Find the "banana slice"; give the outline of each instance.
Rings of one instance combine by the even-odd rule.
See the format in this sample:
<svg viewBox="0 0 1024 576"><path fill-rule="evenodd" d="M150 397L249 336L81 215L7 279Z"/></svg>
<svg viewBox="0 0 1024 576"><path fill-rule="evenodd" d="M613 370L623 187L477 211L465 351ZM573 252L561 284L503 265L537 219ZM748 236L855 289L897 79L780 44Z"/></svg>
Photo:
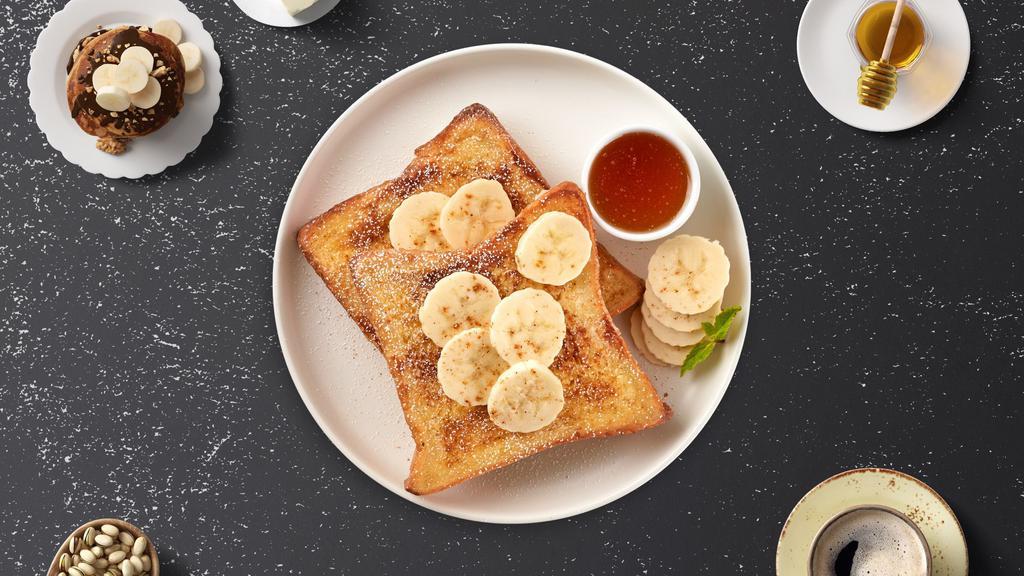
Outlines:
<svg viewBox="0 0 1024 576"><path fill-rule="evenodd" d="M114 85L105 86L96 90L96 104L106 110L114 112L121 112L128 109L131 103L129 94Z"/></svg>
<svg viewBox="0 0 1024 576"><path fill-rule="evenodd" d="M460 271L441 279L427 295L419 311L419 317L423 331L436 345L443 346L458 333L471 328L487 327L493 312L501 299L498 290L489 279L478 274Z"/></svg>
<svg viewBox="0 0 1024 576"><path fill-rule="evenodd" d="M510 364L514 364L528 360L534 360L545 366L549 366L561 350L566 333L566 326L564 312L560 304L549 294L542 290L529 288L514 292L500 301L495 308L491 317L490 335L492 344L502 358Z"/></svg>
<svg viewBox="0 0 1024 576"><path fill-rule="evenodd" d="M507 431L524 433L537 431L552 423L564 407L564 391L560 379L546 367L532 360L513 365L500 375L490 391L487 402L488 415L494 424Z"/></svg>
<svg viewBox="0 0 1024 576"><path fill-rule="evenodd" d="M653 356L647 347L641 328L643 322L642 313L637 307L632 313L630 317L630 333L636 348L646 360L655 365L665 367L670 365Z"/></svg>
<svg viewBox="0 0 1024 576"><path fill-rule="evenodd" d="M656 358L670 365L681 366L686 357L692 348L692 346L682 347L673 346L665 343L657 338L645 322L641 322L641 331L645 345L650 353Z"/></svg>
<svg viewBox="0 0 1024 576"><path fill-rule="evenodd" d="M643 300L653 318L666 327L682 332L700 330L703 322L712 322L721 310L722 301L720 299L706 311L695 314L680 314L673 311L660 301L648 283Z"/></svg>
<svg viewBox="0 0 1024 576"><path fill-rule="evenodd" d="M123 51L120 57L120 61L129 60L134 60L142 63L146 70L147 74L153 71L154 63L154 58L151 52L147 49L141 46L131 46Z"/></svg>
<svg viewBox="0 0 1024 576"><path fill-rule="evenodd" d="M435 192L425 192L410 196L404 200L394 212L389 223L389 234L392 247L399 249L414 249L430 251L443 251L451 249L440 230L439 221L441 211L449 199L446 195Z"/></svg>
<svg viewBox="0 0 1024 576"><path fill-rule="evenodd" d="M520 238L515 254L517 270L525 277L540 283L561 286L576 278L583 270L590 258L593 245L589 232L577 218L562 212L549 212L544 214L531 224Z"/></svg>
<svg viewBox="0 0 1024 576"><path fill-rule="evenodd" d="M145 88L141 91L130 95L131 103L138 108L145 109L151 108L159 102L162 90L160 83L156 78L150 77Z"/></svg>
<svg viewBox="0 0 1024 576"><path fill-rule="evenodd" d="M730 263L721 245L705 238L687 235L680 235L666 241L659 246L649 262L648 280L656 295L669 309L681 314L696 314L707 310L720 300L729 281Z"/></svg>
<svg viewBox="0 0 1024 576"><path fill-rule="evenodd" d="M180 26L175 20L169 19L165 19L159 21L153 25L152 30L156 33L164 36L171 40L174 44L178 44L181 40L182 36L182 31Z"/></svg>
<svg viewBox="0 0 1024 576"><path fill-rule="evenodd" d="M702 329L684 332L674 330L665 326L652 317L649 309L646 304L641 304L641 311L644 321L658 339L669 345L682 347L695 345L703 339L704 333Z"/></svg>
<svg viewBox="0 0 1024 576"><path fill-rule="evenodd" d="M437 366L438 379L445 395L462 405L473 406L486 404L490 390L498 378L509 366L498 354L490 344L489 331L483 328L472 328L458 334L444 345Z"/></svg>
<svg viewBox="0 0 1024 576"><path fill-rule="evenodd" d="M511 203L501 184L493 180L477 179L461 187L453 194L441 213L440 225L443 235L451 246L456 249L463 249L472 247L499 230L515 217Z"/></svg>
<svg viewBox="0 0 1024 576"><path fill-rule="evenodd" d="M192 72L200 68L202 61L202 52L196 44L189 42L184 43L178 44L178 48L182 56L182 62L186 72Z"/></svg>
<svg viewBox="0 0 1024 576"><path fill-rule="evenodd" d="M185 77L184 93L191 95L197 93L202 90L205 84L205 75L202 68L199 68L191 72L186 72Z"/></svg>
<svg viewBox="0 0 1024 576"><path fill-rule="evenodd" d="M92 76L92 82L94 89L98 90L104 87L113 85L113 74L117 67L115 64L103 64L95 69Z"/></svg>
<svg viewBox="0 0 1024 576"><path fill-rule="evenodd" d="M145 88L149 78L149 73L143 64L135 60L128 59L126 60L121 60L113 72L113 85L130 94L138 92Z"/></svg>

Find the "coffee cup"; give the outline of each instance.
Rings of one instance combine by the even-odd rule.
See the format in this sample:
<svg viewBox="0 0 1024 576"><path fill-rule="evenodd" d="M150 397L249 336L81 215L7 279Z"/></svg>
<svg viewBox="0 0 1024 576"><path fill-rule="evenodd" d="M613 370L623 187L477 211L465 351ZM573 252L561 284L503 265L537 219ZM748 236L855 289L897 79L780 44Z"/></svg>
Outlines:
<svg viewBox="0 0 1024 576"><path fill-rule="evenodd" d="M918 526L904 514L890 507L879 505L862 505L847 509L832 518L819 530L812 543L808 564L808 576L929 576L931 569L931 552L927 541Z"/></svg>

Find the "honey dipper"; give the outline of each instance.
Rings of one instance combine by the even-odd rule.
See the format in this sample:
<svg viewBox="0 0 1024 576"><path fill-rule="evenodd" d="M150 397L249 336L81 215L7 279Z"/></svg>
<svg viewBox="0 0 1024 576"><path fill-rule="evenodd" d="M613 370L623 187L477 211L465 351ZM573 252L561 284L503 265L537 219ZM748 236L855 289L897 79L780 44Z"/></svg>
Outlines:
<svg viewBox="0 0 1024 576"><path fill-rule="evenodd" d="M895 96L897 85L897 76L896 67L889 63L890 57L902 14L905 0L897 0L893 16L886 39L885 45L879 60L873 60L867 65L861 67L861 74L858 81L858 98L860 104L880 110L884 110Z"/></svg>

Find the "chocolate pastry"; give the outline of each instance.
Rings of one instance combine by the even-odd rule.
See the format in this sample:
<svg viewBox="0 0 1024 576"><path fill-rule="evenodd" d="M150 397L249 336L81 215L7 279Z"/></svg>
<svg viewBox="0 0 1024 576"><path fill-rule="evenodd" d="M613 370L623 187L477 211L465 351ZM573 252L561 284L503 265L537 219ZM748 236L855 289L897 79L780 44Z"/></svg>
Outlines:
<svg viewBox="0 0 1024 576"><path fill-rule="evenodd" d="M99 138L96 148L117 155L125 150L126 141L149 134L161 128L181 111L184 104L185 71L180 51L172 41L164 36L154 33L147 27L122 26L109 30L101 30L81 40L72 55L74 60L67 77L67 101L72 117L84 131ZM154 103L146 102L144 98L132 98L132 103L120 111L109 110L97 103L97 89L93 83L93 73L104 64L119 64L124 51L135 46L144 48L153 57L152 70L148 75L159 83L159 97ZM124 93L123 97L132 97Z"/></svg>

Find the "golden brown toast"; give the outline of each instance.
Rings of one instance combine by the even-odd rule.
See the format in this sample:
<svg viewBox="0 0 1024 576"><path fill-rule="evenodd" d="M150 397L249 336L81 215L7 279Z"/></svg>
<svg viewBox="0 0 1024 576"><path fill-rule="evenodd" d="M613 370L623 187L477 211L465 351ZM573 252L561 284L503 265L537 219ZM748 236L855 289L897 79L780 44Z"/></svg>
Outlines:
<svg viewBox="0 0 1024 576"><path fill-rule="evenodd" d="M339 203L304 226L297 235L298 245L311 265L371 341L376 342L376 338L365 321L365 308L350 289L349 260L362 250L391 248L387 225L393 212L404 199L416 193L434 191L450 195L463 185L477 178L495 179L502 184L517 214L549 187L537 168L490 111L480 104L473 104L464 109L433 139L416 149L414 158L399 177ZM601 289L608 308L614 315L631 307L643 294L643 282L599 246Z"/></svg>
<svg viewBox="0 0 1024 576"><path fill-rule="evenodd" d="M517 272L514 253L520 236L533 221L546 212L561 211L578 218L594 236L585 197L573 183L562 183L525 208L504 229L470 251L434 252L387 250L368 251L355 256L351 263L353 284L362 301L396 385L401 404L416 445L406 489L415 494L432 493L516 461L556 445L586 438L636 432L664 422L671 413L629 351L601 300L596 243L587 266L579 276L562 287L537 284ZM444 396L438 381L436 365L442 350L422 332L417 312L430 289L444 276L462 270L483 274L493 282L503 297L528 286L548 291L565 311L567 330L564 345L550 368L564 384L565 407L553 423L532 433L512 433L495 426L488 418L486 406L466 407Z"/></svg>

